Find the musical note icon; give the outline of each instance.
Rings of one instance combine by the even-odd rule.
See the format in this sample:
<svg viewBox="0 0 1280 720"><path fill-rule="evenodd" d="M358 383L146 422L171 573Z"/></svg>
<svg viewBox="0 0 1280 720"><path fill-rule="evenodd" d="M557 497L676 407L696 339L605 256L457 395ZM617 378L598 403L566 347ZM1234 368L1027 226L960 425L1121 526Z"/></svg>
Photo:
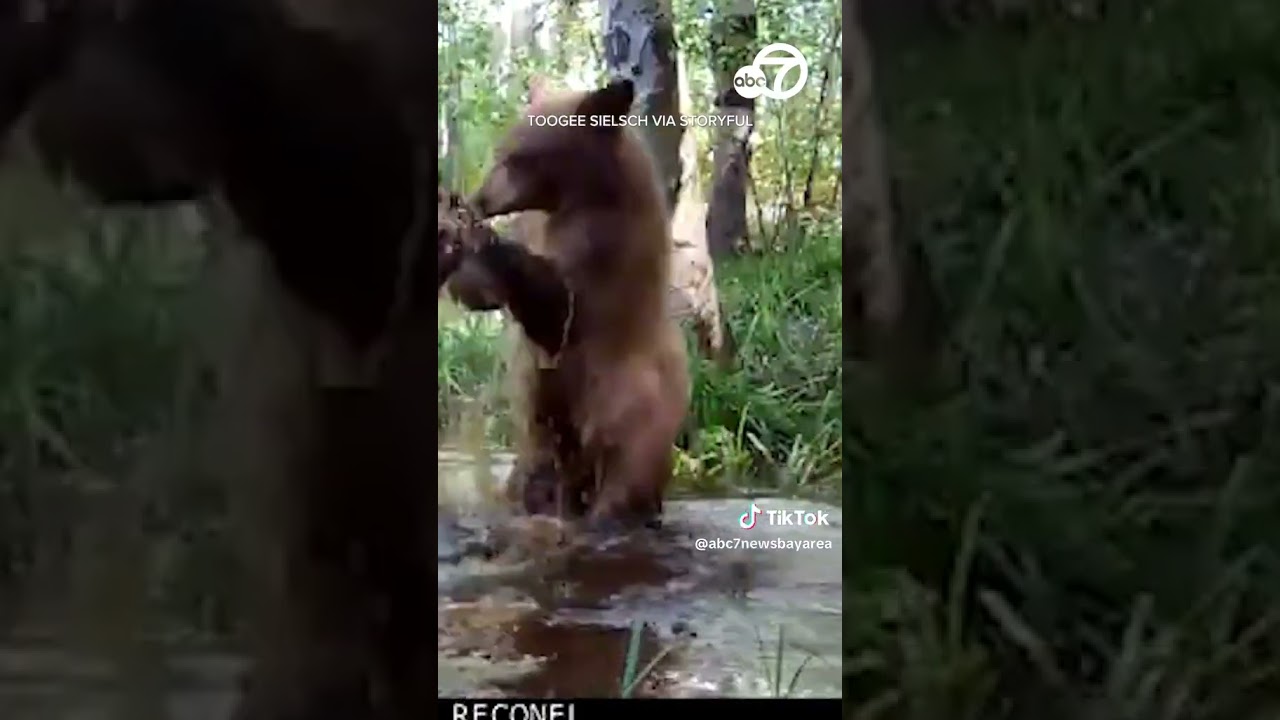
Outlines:
<svg viewBox="0 0 1280 720"><path fill-rule="evenodd" d="M763 511L757 504L751 503L749 511L740 516L739 523L743 529L753 529L756 525L756 519Z"/></svg>

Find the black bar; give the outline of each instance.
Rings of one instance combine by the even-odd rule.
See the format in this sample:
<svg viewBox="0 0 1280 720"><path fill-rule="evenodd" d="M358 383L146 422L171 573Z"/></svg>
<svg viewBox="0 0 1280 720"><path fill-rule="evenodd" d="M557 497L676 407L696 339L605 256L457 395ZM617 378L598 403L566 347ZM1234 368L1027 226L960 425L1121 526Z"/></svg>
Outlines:
<svg viewBox="0 0 1280 720"><path fill-rule="evenodd" d="M841 701L837 699L758 699L736 698L676 699L559 699L543 698L461 699L439 698L437 720L592 720L599 718L622 720L629 718L652 720L657 716L669 720L674 717L697 717L708 720L710 712L769 712L799 717L796 713L803 713L806 718L839 718L841 714Z"/></svg>

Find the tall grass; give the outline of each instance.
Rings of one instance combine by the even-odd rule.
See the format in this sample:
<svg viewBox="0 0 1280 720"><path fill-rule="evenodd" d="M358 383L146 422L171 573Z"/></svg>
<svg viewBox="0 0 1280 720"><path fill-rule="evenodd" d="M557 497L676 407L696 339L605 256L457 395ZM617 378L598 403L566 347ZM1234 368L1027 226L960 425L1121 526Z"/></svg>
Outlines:
<svg viewBox="0 0 1280 720"><path fill-rule="evenodd" d="M956 320L951 350L960 386L930 407L894 407L855 381L847 407L846 693L860 718L1029 718L1234 719L1280 717L1280 346L1280 6L1247 0L1208 4L1175 0L1109 7L1106 19L1092 24L1046 21L1024 31L982 26L906 46L881 61L881 81L910 228L930 249Z"/></svg>

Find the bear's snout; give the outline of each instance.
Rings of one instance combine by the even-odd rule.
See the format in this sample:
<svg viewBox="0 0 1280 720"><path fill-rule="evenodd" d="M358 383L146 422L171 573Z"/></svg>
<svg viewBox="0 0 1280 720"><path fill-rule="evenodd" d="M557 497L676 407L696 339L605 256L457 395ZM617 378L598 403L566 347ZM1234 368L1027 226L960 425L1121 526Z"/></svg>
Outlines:
<svg viewBox="0 0 1280 720"><path fill-rule="evenodd" d="M469 200L480 220L531 209L534 204L526 191L521 189L528 183L522 183L519 178L506 163L499 163L493 167L485 178L481 187Z"/></svg>

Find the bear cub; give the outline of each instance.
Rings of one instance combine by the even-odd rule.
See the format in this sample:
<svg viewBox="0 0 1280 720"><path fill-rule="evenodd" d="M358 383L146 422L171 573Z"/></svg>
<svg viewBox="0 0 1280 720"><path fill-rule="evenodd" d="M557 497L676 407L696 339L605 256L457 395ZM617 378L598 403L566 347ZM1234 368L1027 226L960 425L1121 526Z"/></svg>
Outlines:
<svg viewBox="0 0 1280 720"><path fill-rule="evenodd" d="M672 245L666 203L658 172L641 138L622 124L634 100L634 86L628 79L588 92L562 92L533 87L527 112L501 141L491 169L470 202L481 219L520 212L518 240L530 253L547 259L568 291L569 306L559 353L549 353L525 333L510 368L518 418L517 459L510 486L529 512L588 517L590 521L645 522L657 517L673 470L675 442L688 410L690 387L684 336L665 307ZM579 116L582 120L567 128L545 121L551 117Z"/></svg>

